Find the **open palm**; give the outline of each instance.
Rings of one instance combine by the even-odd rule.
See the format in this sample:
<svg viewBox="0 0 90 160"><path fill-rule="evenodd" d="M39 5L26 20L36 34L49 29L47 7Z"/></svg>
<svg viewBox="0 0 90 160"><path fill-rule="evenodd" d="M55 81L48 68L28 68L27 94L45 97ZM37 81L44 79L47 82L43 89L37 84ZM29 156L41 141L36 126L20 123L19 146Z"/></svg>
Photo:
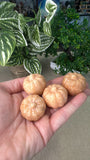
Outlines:
<svg viewBox="0 0 90 160"><path fill-rule="evenodd" d="M38 121L36 122L31 122L26 120L21 116L20 109L20 105L23 99L23 98L27 96L25 92L24 93L23 88L22 86L24 78L19 78L17 79L0 83L0 158L3 160L26 160L31 158L32 157L44 147L47 143L56 130L64 123L68 120L68 119L85 101L90 93L90 90L88 89L84 92L79 94L76 96L72 98L70 98L69 102L63 107L60 109L54 110L56 109L51 109L47 108L45 116ZM58 83L60 84L62 80L62 77L60 77L55 79L48 82L48 84L54 83Z"/></svg>

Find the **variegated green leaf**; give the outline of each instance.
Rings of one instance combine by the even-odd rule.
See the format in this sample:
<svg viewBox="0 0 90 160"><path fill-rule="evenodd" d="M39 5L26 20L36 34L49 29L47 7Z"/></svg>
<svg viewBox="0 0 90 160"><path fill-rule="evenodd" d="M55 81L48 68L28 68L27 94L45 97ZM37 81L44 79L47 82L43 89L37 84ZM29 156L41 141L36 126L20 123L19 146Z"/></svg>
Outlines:
<svg viewBox="0 0 90 160"><path fill-rule="evenodd" d="M41 43L39 30L38 25L34 25L33 29L31 33L31 39L30 40L33 45L37 47L39 47Z"/></svg>
<svg viewBox="0 0 90 160"><path fill-rule="evenodd" d="M48 36L51 36L51 26L49 21L49 23L45 21L43 24L43 29L44 33Z"/></svg>
<svg viewBox="0 0 90 160"><path fill-rule="evenodd" d="M5 66L5 65L8 61L12 54L14 50L16 42L16 40L13 33L8 31L9 32L5 31L2 31L1 29L0 34L0 65Z"/></svg>
<svg viewBox="0 0 90 160"><path fill-rule="evenodd" d="M41 13L40 9L39 9L36 16L36 22L38 26L40 25L41 21Z"/></svg>
<svg viewBox="0 0 90 160"><path fill-rule="evenodd" d="M15 30L17 31L14 31L15 36L16 40L16 46L18 46L23 47L28 45L26 40L22 32Z"/></svg>
<svg viewBox="0 0 90 160"><path fill-rule="evenodd" d="M55 11L57 8L57 6L55 2L51 0L46 0L45 8L48 13Z"/></svg>
<svg viewBox="0 0 90 160"><path fill-rule="evenodd" d="M8 30L17 30L18 28L18 19L12 17L10 18L0 18L0 28Z"/></svg>
<svg viewBox="0 0 90 160"><path fill-rule="evenodd" d="M26 22L24 16L22 14L18 14L18 26L19 30L23 33L24 28L26 24Z"/></svg>
<svg viewBox="0 0 90 160"><path fill-rule="evenodd" d="M24 17L26 22L29 23L27 22L35 21L35 18L29 17Z"/></svg>
<svg viewBox="0 0 90 160"><path fill-rule="evenodd" d="M57 6L55 2L51 0L46 0L45 8L48 13L48 16L46 17L46 21L49 23L53 17L57 9Z"/></svg>
<svg viewBox="0 0 90 160"><path fill-rule="evenodd" d="M51 19L53 18L54 14L53 12L52 12L48 14L46 18L46 22L49 23L50 23Z"/></svg>
<svg viewBox="0 0 90 160"><path fill-rule="evenodd" d="M18 12L16 11L6 11L8 12L3 12L3 13L0 18L0 28L5 29L16 30L20 30L22 33L26 24L26 22L22 14L18 14Z"/></svg>
<svg viewBox="0 0 90 160"><path fill-rule="evenodd" d="M0 15L4 13L2 12L13 10L16 5L15 3L12 3L4 1L2 2L0 2Z"/></svg>
<svg viewBox="0 0 90 160"><path fill-rule="evenodd" d="M31 48L29 54L32 56L37 56L37 52L31 52Z"/></svg>
<svg viewBox="0 0 90 160"><path fill-rule="evenodd" d="M1 15L0 13L0 18L8 18L13 17L14 18L18 18L18 12L16 11L10 10L6 10L8 11L4 11Z"/></svg>
<svg viewBox="0 0 90 160"><path fill-rule="evenodd" d="M32 44L28 44L30 45L31 53L32 54L34 53L32 52L39 53L45 51L52 43L54 39L54 38L46 35L42 33L40 33L41 44L40 47L36 47Z"/></svg>
<svg viewBox="0 0 90 160"><path fill-rule="evenodd" d="M19 65L23 64L23 60L24 60L23 54L18 53L17 55L15 52L11 55L11 56L9 60L6 65L8 66L12 66Z"/></svg>
<svg viewBox="0 0 90 160"><path fill-rule="evenodd" d="M25 32L28 40L31 41L31 30L28 24L27 23L25 29L26 31Z"/></svg>
<svg viewBox="0 0 90 160"><path fill-rule="evenodd" d="M30 73L34 74L37 73L41 74L42 68L42 67L39 60L35 57L31 57L31 59L24 59L24 62L23 62L25 70Z"/></svg>

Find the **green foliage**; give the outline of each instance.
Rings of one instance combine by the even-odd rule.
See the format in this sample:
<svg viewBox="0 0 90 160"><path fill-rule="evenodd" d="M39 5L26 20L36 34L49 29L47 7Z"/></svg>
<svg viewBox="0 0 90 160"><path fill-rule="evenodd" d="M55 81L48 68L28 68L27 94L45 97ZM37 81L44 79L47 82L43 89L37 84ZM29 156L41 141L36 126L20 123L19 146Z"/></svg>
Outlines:
<svg viewBox="0 0 90 160"><path fill-rule="evenodd" d="M54 62L57 64L58 69L55 69L56 74L57 73L62 73L60 74L64 75L69 72L71 71L72 72L76 72L74 71L82 73L87 73L90 69L90 55L86 56L88 57L80 56L82 57L76 56L72 62L71 61L68 56L67 53L64 52L62 53L56 58Z"/></svg>
<svg viewBox="0 0 90 160"><path fill-rule="evenodd" d="M11 55L11 54L14 50L16 42L16 40L13 33L9 31L8 32L3 30L1 31L0 29L0 40L1 38L0 43L0 65L4 66L8 61Z"/></svg>
<svg viewBox="0 0 90 160"><path fill-rule="evenodd" d="M45 34L51 36L52 35L51 28L51 21L57 9L57 5L51 0L52 1L47 0L45 6L45 8L48 14L46 17L45 21L43 23L43 30Z"/></svg>
<svg viewBox="0 0 90 160"><path fill-rule="evenodd" d="M52 55L55 56L57 55L57 51L63 51L63 53L58 56L56 60L56 64L60 66L61 66L58 71L60 73L64 74L70 71L77 70L75 71L83 72L87 73L90 69L90 28L88 27L88 23L87 19L84 19L82 23L79 22L80 18L78 13L77 13L75 9L71 8L64 10L60 9L54 17L52 21L51 28L53 37L55 38L53 43L46 51L46 56ZM65 67L65 71L64 69Z"/></svg>
<svg viewBox="0 0 90 160"><path fill-rule="evenodd" d="M41 73L41 69L42 67L37 57L34 56L32 57L28 59L29 58L24 59L24 62L23 62L25 69L26 67L27 72L35 74L36 73L42 74Z"/></svg>
<svg viewBox="0 0 90 160"><path fill-rule="evenodd" d="M48 48L52 43L54 39L51 35L51 30L50 21L49 21L48 25L44 26L44 27L41 34L40 30L41 20L41 15L40 8L37 13L37 15L34 11L35 16L34 18L30 17L25 17L21 14L14 10L15 6L15 4L10 2L2 1L4 2L0 2L0 65L4 66L7 65L11 65L15 66L16 65L21 65L23 64L25 69L30 73L41 73L42 66L37 58L37 54L40 54ZM46 5L48 9L48 15L51 20L53 16L54 16L56 8L56 4L54 2L53 5L53 9L52 6L52 0L48 5L48 1L46 1ZM43 23L44 23L48 20L46 18ZM48 31L48 32L45 31L49 30ZM51 10L52 7L52 12ZM48 6L49 4L49 8Z"/></svg>

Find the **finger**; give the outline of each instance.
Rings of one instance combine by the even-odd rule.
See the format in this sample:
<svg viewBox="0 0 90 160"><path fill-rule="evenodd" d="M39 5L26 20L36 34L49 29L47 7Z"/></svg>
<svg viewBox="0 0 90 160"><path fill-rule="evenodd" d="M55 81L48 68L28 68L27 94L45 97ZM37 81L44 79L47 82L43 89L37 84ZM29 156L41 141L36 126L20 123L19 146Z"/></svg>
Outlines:
<svg viewBox="0 0 90 160"><path fill-rule="evenodd" d="M87 96L90 96L90 88L89 90L88 88L84 91Z"/></svg>
<svg viewBox="0 0 90 160"><path fill-rule="evenodd" d="M63 76L59 77L58 77L54 79L47 82L47 85L54 84L61 84L63 79Z"/></svg>
<svg viewBox="0 0 90 160"><path fill-rule="evenodd" d="M90 84L86 83L86 88L84 92L87 96L90 96L90 90L89 85Z"/></svg>
<svg viewBox="0 0 90 160"><path fill-rule="evenodd" d="M53 132L55 132L61 125L65 123L74 112L84 103L87 98L86 94L84 93L80 93L80 94L76 96L69 102L63 107L57 111L51 116L50 121Z"/></svg>
<svg viewBox="0 0 90 160"><path fill-rule="evenodd" d="M11 94L16 93L23 91L23 81L25 77L21 78L19 78L12 80L10 80L5 82L1 82L0 85L2 85L6 90L7 91Z"/></svg>
<svg viewBox="0 0 90 160"><path fill-rule="evenodd" d="M24 91L22 91L22 95L24 99L25 98L29 95Z"/></svg>

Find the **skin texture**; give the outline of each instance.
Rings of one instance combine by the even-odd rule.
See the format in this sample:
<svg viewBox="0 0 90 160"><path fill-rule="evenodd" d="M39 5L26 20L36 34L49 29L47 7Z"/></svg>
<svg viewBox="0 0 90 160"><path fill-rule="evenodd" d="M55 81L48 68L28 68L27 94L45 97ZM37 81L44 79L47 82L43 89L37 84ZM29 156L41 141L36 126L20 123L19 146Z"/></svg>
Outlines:
<svg viewBox="0 0 90 160"><path fill-rule="evenodd" d="M32 74L28 76L24 79L23 86L24 89L27 94L35 94L42 95L43 91L46 86L46 81L44 77L42 75L38 74Z"/></svg>
<svg viewBox="0 0 90 160"><path fill-rule="evenodd" d="M44 89L43 96L44 99L47 105L52 108L58 108L63 106L67 101L68 97L68 93L66 89L61 85L57 84L53 84L51 85L50 85Z"/></svg>
<svg viewBox="0 0 90 160"><path fill-rule="evenodd" d="M64 76L62 83L62 84L68 91L70 95L74 96L82 92L86 89L86 80L81 74L77 73L70 73L72 72L68 73Z"/></svg>
<svg viewBox="0 0 90 160"><path fill-rule="evenodd" d="M88 88L83 92L74 97L71 97L71 98L65 106L60 109L51 109L47 107L46 113L43 118L36 122L31 122L27 120L26 120L21 116L20 109L20 105L22 101L27 95L23 90L23 82L24 78L19 78L17 79L0 83L0 159L3 160L29 160L37 153L45 147L47 143L58 128L60 128L69 118L86 100L88 95L90 95L90 91ZM61 84L62 80L62 77L59 77L59 78L49 81L48 84L52 84L54 83Z"/></svg>
<svg viewBox="0 0 90 160"><path fill-rule="evenodd" d="M30 95L26 97L22 102L20 106L21 113L24 118L31 121L36 121L40 119L44 114L46 109L46 104L42 97L41 97L37 95Z"/></svg>

